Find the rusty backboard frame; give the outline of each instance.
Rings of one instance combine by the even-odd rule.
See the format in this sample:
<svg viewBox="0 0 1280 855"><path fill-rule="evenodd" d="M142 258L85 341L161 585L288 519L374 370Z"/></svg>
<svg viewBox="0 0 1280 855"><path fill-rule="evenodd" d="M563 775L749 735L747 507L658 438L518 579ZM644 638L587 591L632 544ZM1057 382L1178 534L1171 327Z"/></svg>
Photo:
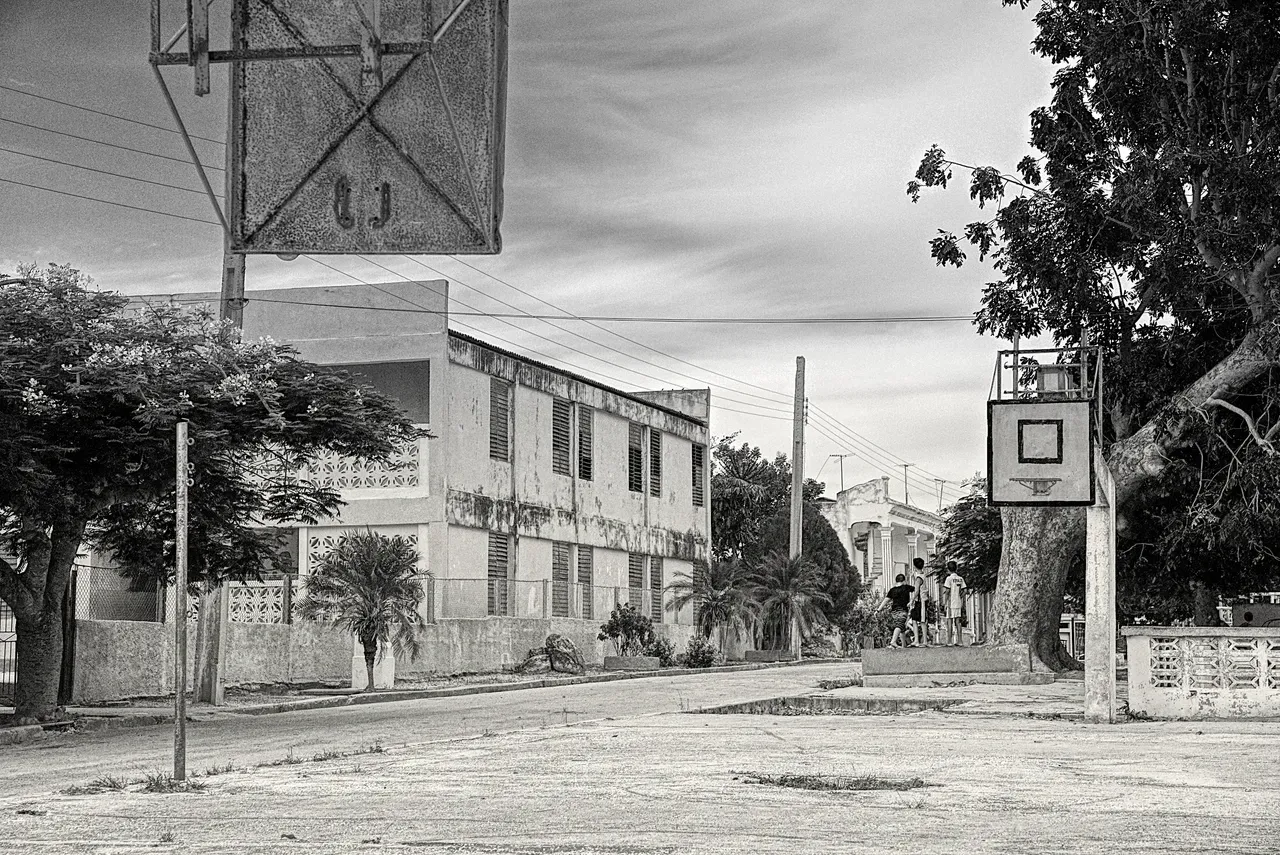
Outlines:
<svg viewBox="0 0 1280 855"><path fill-rule="evenodd" d="M227 245L231 253L389 253L492 254L500 251L507 63L507 0L232 0L230 46L225 50L210 49L208 10L213 0L186 0L186 22L165 44L161 40L161 0L152 0L152 63L168 98L159 67L184 64L194 67L197 95L208 91L208 63L232 62L227 170ZM186 34L186 52L173 51Z"/></svg>

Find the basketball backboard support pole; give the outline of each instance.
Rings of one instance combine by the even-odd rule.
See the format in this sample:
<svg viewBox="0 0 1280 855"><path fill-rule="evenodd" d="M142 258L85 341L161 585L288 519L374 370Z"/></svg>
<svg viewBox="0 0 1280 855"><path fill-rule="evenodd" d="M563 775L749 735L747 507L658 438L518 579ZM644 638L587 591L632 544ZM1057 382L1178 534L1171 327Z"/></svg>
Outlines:
<svg viewBox="0 0 1280 855"><path fill-rule="evenodd" d="M1114 481L1100 450L1095 449L1094 469L1097 482L1097 501L1086 509L1085 660L1085 720L1092 723L1116 723L1116 681L1115 672L1116 650L1116 523L1116 501Z"/></svg>

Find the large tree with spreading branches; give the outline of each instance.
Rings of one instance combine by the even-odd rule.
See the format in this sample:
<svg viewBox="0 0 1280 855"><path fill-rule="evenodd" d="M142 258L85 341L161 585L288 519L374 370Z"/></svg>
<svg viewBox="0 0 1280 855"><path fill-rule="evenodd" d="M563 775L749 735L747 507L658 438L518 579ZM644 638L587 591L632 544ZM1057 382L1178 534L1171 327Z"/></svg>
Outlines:
<svg viewBox="0 0 1280 855"><path fill-rule="evenodd" d="M1195 596L1202 621L1216 591L1273 583L1279 574L1280 499L1280 273L1280 5L1268 0L1043 0L1034 17L1039 30L1032 49L1056 65L1051 102L1031 113L1031 152L1011 171L954 161L938 145L929 149L907 191L914 201L925 187L945 187L956 172L968 178L970 196L985 213L957 235L943 229L930 243L936 263L961 266L968 250L992 259L999 278L986 286L976 321L979 330L1005 339L1051 334L1061 347L1077 347L1085 336L1105 354L1104 449L1118 489L1124 574L1144 574L1153 589ZM1045 666L1069 667L1056 638L1065 576L1083 546L1083 513L1077 510L1004 508L1004 535L993 627L994 639L1029 642ZM1004 5L1027 8L1028 0L1004 0Z"/></svg>
<svg viewBox="0 0 1280 855"><path fill-rule="evenodd" d="M175 424L187 420L190 432L190 582L252 578L280 559L273 524L316 522L341 506L338 494L296 474L321 451L382 461L417 434L393 401L337 372L302 361L291 348L266 340L243 343L235 329L210 317L166 306L132 307L120 295L90 289L87 277L68 267L52 266L43 271L27 267L0 287L0 467L0 597L14 612L17 628L16 718L42 720L55 714L62 647L62 612L77 552L86 544L110 553L136 578L171 580L174 563Z"/></svg>

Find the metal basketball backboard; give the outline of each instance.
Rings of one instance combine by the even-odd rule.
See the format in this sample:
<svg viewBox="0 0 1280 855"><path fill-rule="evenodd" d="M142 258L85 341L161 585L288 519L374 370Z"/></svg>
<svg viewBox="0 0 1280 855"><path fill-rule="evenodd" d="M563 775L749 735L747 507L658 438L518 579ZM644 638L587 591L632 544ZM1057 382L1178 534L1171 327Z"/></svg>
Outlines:
<svg viewBox="0 0 1280 855"><path fill-rule="evenodd" d="M233 63L230 118L230 249L242 253L498 253L500 249L507 51L507 0L379 0L376 17L368 17L360 0L234 0L232 51L293 57ZM333 57L332 45L360 45L354 55Z"/></svg>
<svg viewBox="0 0 1280 855"><path fill-rule="evenodd" d="M1095 501L1094 438L1094 405L1091 399L1064 400L994 400L988 402L988 498L991 505L1044 506L1092 505Z"/></svg>

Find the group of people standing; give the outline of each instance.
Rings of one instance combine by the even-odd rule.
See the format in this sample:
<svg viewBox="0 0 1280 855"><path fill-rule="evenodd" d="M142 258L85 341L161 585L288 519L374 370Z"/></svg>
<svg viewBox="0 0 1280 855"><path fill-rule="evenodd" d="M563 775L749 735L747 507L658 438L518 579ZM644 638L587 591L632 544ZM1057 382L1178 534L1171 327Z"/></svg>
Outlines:
<svg viewBox="0 0 1280 855"><path fill-rule="evenodd" d="M877 611L889 607L892 631L889 647L907 647L906 638L909 630L912 637L910 646L921 647L926 645L928 617L926 606L927 597L924 587L925 559L917 557L912 560L915 570L914 585L908 584L905 574L898 574ZM939 606L945 609L946 626L948 630L946 644L957 646L961 644L964 619L964 597L967 587L963 578L957 572L956 561L948 561L946 567L948 574L942 584L942 594Z"/></svg>

